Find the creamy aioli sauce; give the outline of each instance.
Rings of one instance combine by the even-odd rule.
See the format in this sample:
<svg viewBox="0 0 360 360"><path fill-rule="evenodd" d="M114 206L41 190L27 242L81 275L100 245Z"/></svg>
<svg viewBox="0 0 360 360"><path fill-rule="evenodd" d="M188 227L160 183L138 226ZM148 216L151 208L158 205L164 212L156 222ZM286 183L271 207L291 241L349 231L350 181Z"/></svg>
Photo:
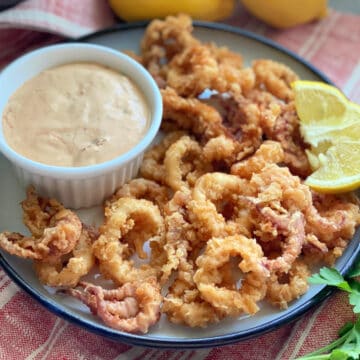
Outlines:
<svg viewBox="0 0 360 360"><path fill-rule="evenodd" d="M47 70L26 82L11 96L4 110L2 119L4 136L9 146L22 155L30 159L46 164L58 166L76 167L102 163L128 151L136 145L143 137L147 131L149 120L149 111L143 96L131 80L112 69L93 63L71 63Z"/></svg>

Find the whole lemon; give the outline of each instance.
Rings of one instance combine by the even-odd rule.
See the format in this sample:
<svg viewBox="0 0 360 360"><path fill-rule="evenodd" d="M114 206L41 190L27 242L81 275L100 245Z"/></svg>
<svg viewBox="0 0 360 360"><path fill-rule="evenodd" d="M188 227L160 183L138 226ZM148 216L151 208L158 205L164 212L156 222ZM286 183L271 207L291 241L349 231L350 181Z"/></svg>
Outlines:
<svg viewBox="0 0 360 360"><path fill-rule="evenodd" d="M327 12L327 0L247 0L242 0L242 3L247 10L252 14L266 23L277 28L286 28L305 23L311 21L320 19L326 16Z"/></svg>
<svg viewBox="0 0 360 360"><path fill-rule="evenodd" d="M109 0L110 7L111 7L117 16L126 21L130 21L143 20L157 18L163 18L169 15L175 15L179 13L185 13L189 15L194 19L212 21L220 20L226 18L232 13L235 4L235 0L184 0L180 1L168 0Z"/></svg>

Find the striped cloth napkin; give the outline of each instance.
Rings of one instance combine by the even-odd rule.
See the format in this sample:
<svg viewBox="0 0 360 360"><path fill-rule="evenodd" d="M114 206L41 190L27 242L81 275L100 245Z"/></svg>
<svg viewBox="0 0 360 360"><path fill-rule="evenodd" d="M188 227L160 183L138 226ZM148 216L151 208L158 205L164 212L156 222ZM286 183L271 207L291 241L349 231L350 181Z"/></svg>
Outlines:
<svg viewBox="0 0 360 360"><path fill-rule="evenodd" d="M43 359L50 360L97 359L101 360L128 359L149 359L183 360L188 359L284 360L293 359L326 344L336 338L338 329L347 321L353 320L352 310L343 294L337 293L319 306L308 313L299 320L257 338L218 348L199 350L159 350L136 347L110 341L74 326L50 313L17 287L0 268L0 360ZM239 7L236 12L225 22L269 37L299 54L321 70L342 89L349 98L360 103L360 16L330 11L329 16L320 22L313 23L282 31L272 29L253 18ZM102 0L27 0L12 8L0 13L0 67L29 49L61 41L64 37L77 37L114 24L115 20L106 2Z"/></svg>

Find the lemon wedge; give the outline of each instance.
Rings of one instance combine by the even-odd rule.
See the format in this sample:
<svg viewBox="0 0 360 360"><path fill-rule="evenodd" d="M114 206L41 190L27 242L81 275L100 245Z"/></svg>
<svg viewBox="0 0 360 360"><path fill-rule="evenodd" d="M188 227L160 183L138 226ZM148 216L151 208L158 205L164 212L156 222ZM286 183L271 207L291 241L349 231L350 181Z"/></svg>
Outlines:
<svg viewBox="0 0 360 360"><path fill-rule="evenodd" d="M321 192L338 193L353 190L360 186L360 106L351 102L335 87L321 82L311 81L295 81L292 85L295 95L295 107L300 120L300 130L304 140L311 146L307 151L308 159L314 171L304 182L312 188Z"/></svg>

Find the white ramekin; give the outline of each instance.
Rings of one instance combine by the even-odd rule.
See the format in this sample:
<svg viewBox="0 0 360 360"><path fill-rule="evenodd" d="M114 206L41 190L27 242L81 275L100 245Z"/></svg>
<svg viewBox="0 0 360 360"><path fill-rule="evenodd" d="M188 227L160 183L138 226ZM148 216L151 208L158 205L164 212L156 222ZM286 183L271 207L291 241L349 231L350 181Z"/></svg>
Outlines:
<svg viewBox="0 0 360 360"><path fill-rule="evenodd" d="M74 208L88 207L101 204L103 200L114 192L121 185L137 175L145 149L149 146L155 137L160 126L162 114L162 101L159 89L152 77L142 66L128 56L118 51L103 46L79 43L67 43L59 45L48 46L31 52L14 61L0 73L0 110L1 120L4 108L10 96L26 81L46 69L72 62L94 62L108 66L129 77L143 93L150 109L151 117L151 122L145 136L136 146L126 153L109 161L95 165L79 167L71 167L49 166L29 159L19 154L9 147L3 135L2 122L0 120L0 150L3 154L13 165L18 178L23 186L33 184L40 195L54 197L60 201L67 207Z"/></svg>

